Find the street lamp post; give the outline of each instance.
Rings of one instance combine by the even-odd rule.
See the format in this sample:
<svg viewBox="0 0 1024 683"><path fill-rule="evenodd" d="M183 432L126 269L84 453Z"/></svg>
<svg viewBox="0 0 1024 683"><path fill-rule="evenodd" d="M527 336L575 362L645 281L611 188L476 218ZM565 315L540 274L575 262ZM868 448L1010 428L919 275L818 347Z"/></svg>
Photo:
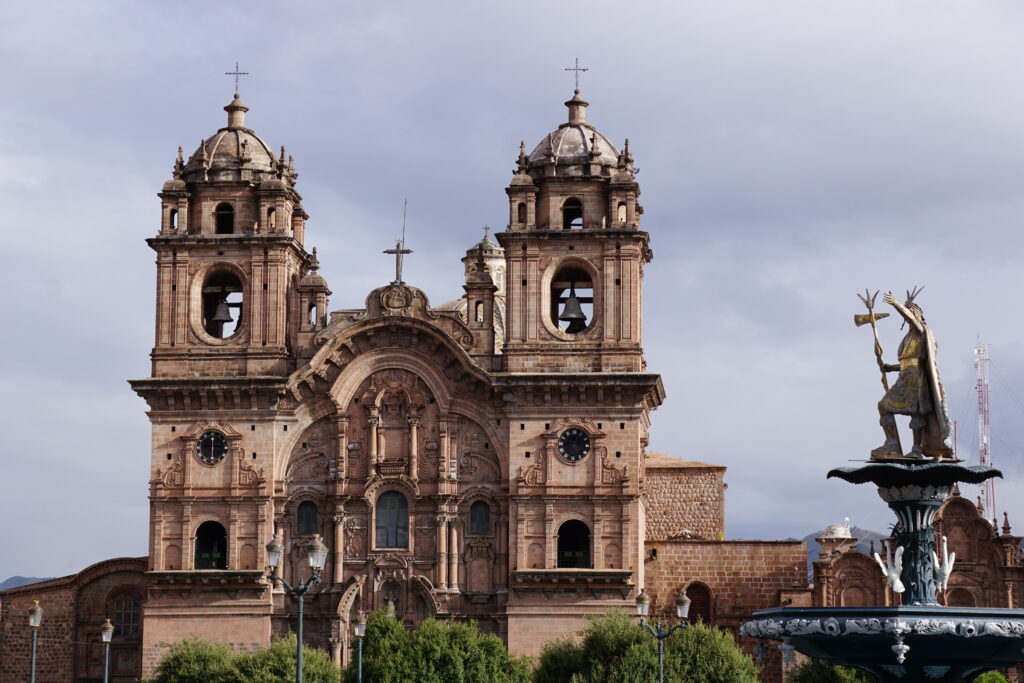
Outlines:
<svg viewBox="0 0 1024 683"><path fill-rule="evenodd" d="M356 683L362 683L362 658L363 638L365 634L366 626L366 617L361 611L354 622L354 634L357 640L357 674Z"/></svg>
<svg viewBox="0 0 1024 683"><path fill-rule="evenodd" d="M317 533L308 549L308 559L312 572L311 577L301 585L293 586L282 578L275 575L273 570L279 566L284 547L276 537L266 545L267 564L270 569L269 576L272 582L276 581L281 583L289 594L297 600L297 642L296 683L303 683L303 616L304 594L315 584L319 583L320 579L319 574L324 568L328 550Z"/></svg>
<svg viewBox="0 0 1024 683"><path fill-rule="evenodd" d="M640 625L645 628L658 639L659 683L664 683L664 641L676 631L687 627L686 619L689 611L691 600L685 595L685 591L680 591L675 601L676 616L680 619L680 623L666 630L660 621L654 623L653 627L646 620L650 605L650 599L645 590L642 589L636 600L637 613L640 617Z"/></svg>
<svg viewBox="0 0 1024 683"><path fill-rule="evenodd" d="M107 618L101 629L102 640L104 647L104 666L103 683L109 683L109 663L110 645L115 628Z"/></svg>
<svg viewBox="0 0 1024 683"><path fill-rule="evenodd" d="M29 625L31 629L31 645L30 672L29 683L35 683L36 679L35 675L36 665L36 653L38 632L41 622L43 611L39 604L39 600L35 600L33 605L29 610Z"/></svg>

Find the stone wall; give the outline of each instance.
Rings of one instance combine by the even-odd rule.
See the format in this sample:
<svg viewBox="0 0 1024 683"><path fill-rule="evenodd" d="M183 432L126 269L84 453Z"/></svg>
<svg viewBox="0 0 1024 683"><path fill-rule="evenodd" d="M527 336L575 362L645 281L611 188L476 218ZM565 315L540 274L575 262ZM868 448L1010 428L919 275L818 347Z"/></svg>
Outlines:
<svg viewBox="0 0 1024 683"><path fill-rule="evenodd" d="M28 611L37 599L43 611L37 642L36 679L38 683L62 683L73 680L74 640L74 576L29 585L0 593L4 604L3 619L0 623L0 682L5 683L22 683L28 679L31 645L31 630L28 625Z"/></svg>
<svg viewBox="0 0 1024 683"><path fill-rule="evenodd" d="M751 618L754 611L783 605L811 606L811 593L806 583L806 544L801 541L713 541L682 539L647 543L646 590L651 599L651 614L671 615L673 603L679 591L693 587L706 589L710 599L710 624L731 632L737 638L740 625ZM782 671L777 649L772 647L761 678L765 683L781 681ZM738 639L745 650L752 655L756 640Z"/></svg>
<svg viewBox="0 0 1024 683"><path fill-rule="evenodd" d="M646 541L658 541L681 537L717 540L724 536L724 500L724 467L684 461L659 454L657 460L649 457L643 488L643 496L647 511ZM666 467L660 463L667 459L678 461Z"/></svg>

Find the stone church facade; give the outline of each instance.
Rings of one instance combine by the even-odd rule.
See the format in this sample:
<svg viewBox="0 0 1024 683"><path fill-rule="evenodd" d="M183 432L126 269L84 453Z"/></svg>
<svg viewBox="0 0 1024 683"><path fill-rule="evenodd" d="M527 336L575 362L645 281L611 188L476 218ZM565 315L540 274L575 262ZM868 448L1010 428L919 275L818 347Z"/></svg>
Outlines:
<svg viewBox="0 0 1024 683"><path fill-rule="evenodd" d="M194 635L253 650L295 627L295 604L265 578L265 545L277 536L286 548L278 573L293 585L310 577L306 551L318 536L330 550L320 586L306 597L305 640L347 661L354 617L394 602L397 616L411 626L429 616L474 620L520 654L537 654L546 642L584 627L585 617L617 608L632 613L639 588L647 588L654 611L668 610L680 590L694 599L694 616L733 630L757 608L810 602L803 542L724 541L724 468L647 451L651 414L666 397L659 375L648 371L643 352L643 275L653 256L628 139L621 150L586 120L586 103L577 92L567 103L568 117L528 154L522 144L509 186L507 227L465 252L463 298L434 306L423 290L403 281L399 243L394 280L368 293L361 309L331 309L331 291L310 242L293 159L267 145L245 122L247 108L237 96L226 108L228 122L186 159L181 152L161 193L160 231L147 241L156 254L156 331L151 376L130 383L147 404L152 427L149 549L136 583L145 586L134 659L117 681L150 675L169 643ZM39 591L30 586L5 593L0 652L16 641L16 612ZM88 667L71 657L70 680L89 680ZM16 680L21 654L8 657L3 680Z"/></svg>

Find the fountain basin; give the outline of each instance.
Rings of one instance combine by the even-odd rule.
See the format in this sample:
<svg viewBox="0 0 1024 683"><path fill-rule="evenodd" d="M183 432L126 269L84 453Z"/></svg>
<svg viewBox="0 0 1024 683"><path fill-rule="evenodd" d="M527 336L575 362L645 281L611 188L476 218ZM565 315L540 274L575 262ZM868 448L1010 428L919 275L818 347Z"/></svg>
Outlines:
<svg viewBox="0 0 1024 683"><path fill-rule="evenodd" d="M743 636L778 641L808 656L867 671L883 682L936 681L969 681L980 672L1010 667L1024 659L1024 609L926 606L909 606L834 608L777 608L755 612L754 620L743 625L740 632Z"/></svg>

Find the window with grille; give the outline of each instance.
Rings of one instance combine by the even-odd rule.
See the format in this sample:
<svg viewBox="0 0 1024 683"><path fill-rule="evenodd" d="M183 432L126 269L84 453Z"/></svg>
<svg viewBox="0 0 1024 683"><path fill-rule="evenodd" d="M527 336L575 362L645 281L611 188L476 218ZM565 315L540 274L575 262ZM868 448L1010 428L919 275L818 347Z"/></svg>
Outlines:
<svg viewBox="0 0 1024 683"><path fill-rule="evenodd" d="M404 496L398 492L392 491L381 495L377 502L376 513L376 546L380 548L408 548L408 505Z"/></svg>
<svg viewBox="0 0 1024 683"><path fill-rule="evenodd" d="M130 639L139 637L139 631L141 607L141 602L139 598L130 594L124 594L117 597L114 601L114 616L113 620L114 630L113 637Z"/></svg>

